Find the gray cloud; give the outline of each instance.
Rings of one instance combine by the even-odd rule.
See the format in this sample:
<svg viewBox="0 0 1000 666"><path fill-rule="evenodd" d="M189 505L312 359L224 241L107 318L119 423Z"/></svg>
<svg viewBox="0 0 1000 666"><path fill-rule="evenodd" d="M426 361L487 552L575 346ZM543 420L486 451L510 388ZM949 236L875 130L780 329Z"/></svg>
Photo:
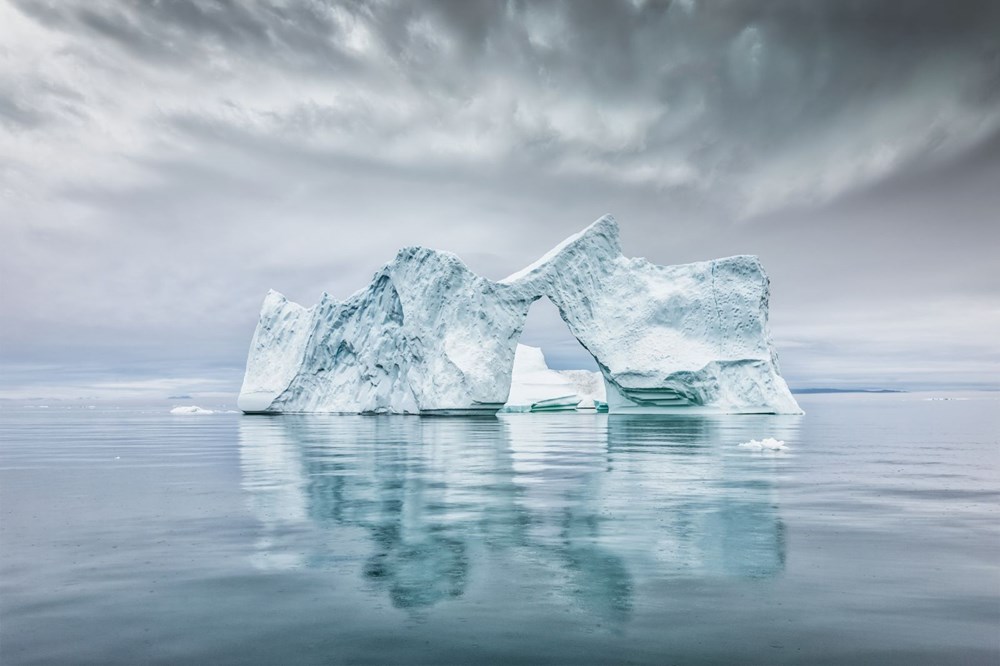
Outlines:
<svg viewBox="0 0 1000 666"><path fill-rule="evenodd" d="M760 254L774 281L774 332L783 344L784 371L798 383L996 384L1000 282L991 257L998 240L1000 157L1000 7L996 3L498 2L20 2L0 6L0 276L3 282L0 358L20 386L37 366L45 377L114 374L200 376L235 385L260 298L269 286L309 304L325 289L341 297L359 288L401 245L422 244L456 251L478 272L499 279L606 211L620 218L626 251L666 264L745 252ZM581 362L556 318L542 314L525 336L544 343L561 366Z"/></svg>

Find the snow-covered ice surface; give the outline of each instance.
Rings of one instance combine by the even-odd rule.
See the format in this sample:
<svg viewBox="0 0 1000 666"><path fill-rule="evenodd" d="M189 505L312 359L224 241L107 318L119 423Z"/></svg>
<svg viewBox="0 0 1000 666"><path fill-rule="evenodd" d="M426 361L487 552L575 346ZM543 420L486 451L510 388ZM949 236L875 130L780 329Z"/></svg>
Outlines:
<svg viewBox="0 0 1000 666"><path fill-rule="evenodd" d="M190 405L192 406L178 406L171 409L169 413L176 415L210 415L215 413L215 410L205 409L198 406Z"/></svg>
<svg viewBox="0 0 1000 666"><path fill-rule="evenodd" d="M617 223L608 215L566 240L526 268L496 283L474 274L454 254L417 247L405 248L375 275L369 286L340 303L325 294L318 305L306 310L273 291L267 294L251 347L238 407L247 412L454 413L495 412L507 403L525 400L510 393L517 343L532 302L545 295L557 306L570 331L599 363L611 413L699 412L704 413L801 413L779 372L768 328L768 280L755 256L742 256L677 266L657 266L643 259L622 257ZM565 376L578 394L584 377Z"/></svg>
<svg viewBox="0 0 1000 666"><path fill-rule="evenodd" d="M752 439L747 442L739 444L738 447L758 451L782 451L788 449L784 441L771 438L765 438L761 440Z"/></svg>

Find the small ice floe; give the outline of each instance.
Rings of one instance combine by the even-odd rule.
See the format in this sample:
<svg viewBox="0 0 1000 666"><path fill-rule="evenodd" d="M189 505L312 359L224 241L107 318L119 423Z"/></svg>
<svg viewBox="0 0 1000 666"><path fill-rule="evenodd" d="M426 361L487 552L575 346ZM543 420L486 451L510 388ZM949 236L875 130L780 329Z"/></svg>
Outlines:
<svg viewBox="0 0 1000 666"><path fill-rule="evenodd" d="M206 409L192 405L190 406L178 406L171 409L169 413L176 415L208 415L216 413L212 410Z"/></svg>
<svg viewBox="0 0 1000 666"><path fill-rule="evenodd" d="M756 451L783 451L788 449L784 441L771 438L765 438L761 440L751 439L750 441L739 444L738 447Z"/></svg>

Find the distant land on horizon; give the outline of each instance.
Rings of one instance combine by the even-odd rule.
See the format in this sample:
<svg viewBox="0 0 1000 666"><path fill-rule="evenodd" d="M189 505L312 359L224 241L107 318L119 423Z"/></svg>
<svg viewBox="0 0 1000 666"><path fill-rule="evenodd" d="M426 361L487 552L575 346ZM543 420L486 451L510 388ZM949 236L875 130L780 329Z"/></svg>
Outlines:
<svg viewBox="0 0 1000 666"><path fill-rule="evenodd" d="M848 393L907 393L908 391L900 389L870 388L848 388L844 389L838 388L828 388L819 387L815 388L790 388L792 394L825 394Z"/></svg>

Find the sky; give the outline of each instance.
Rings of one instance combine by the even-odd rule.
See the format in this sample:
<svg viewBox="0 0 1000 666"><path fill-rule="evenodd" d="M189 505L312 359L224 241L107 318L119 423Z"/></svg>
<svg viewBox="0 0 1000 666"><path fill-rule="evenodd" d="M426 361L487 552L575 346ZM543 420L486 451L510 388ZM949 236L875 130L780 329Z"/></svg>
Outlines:
<svg viewBox="0 0 1000 666"><path fill-rule="evenodd" d="M0 0L0 398L112 398L124 396L235 395L264 292L271 287L308 306L325 291L340 299L362 288L400 246L422 245L456 252L474 271L495 280L515 271L607 212L621 224L623 251L664 265L756 253L771 277L771 326L783 373L793 387L1000 388L1000 2L840 1L812 2L586 1L321 2L314 0L208 1ZM522 341L542 345L555 368L588 364L551 305L535 305Z"/></svg>

